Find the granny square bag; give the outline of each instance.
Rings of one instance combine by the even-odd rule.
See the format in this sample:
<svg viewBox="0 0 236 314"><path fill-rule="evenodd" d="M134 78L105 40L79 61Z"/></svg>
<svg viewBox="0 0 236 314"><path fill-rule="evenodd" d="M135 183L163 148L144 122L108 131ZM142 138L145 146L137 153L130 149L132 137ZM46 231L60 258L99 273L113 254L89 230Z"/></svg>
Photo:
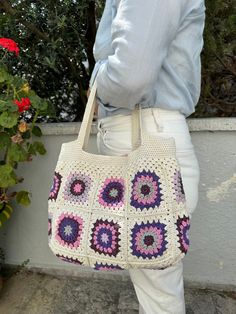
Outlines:
<svg viewBox="0 0 236 314"><path fill-rule="evenodd" d="M97 270L111 270L137 268L162 269L170 266L182 259L187 252L189 245L188 233L190 224L180 169L176 156L175 138L164 138L160 136L151 136L142 128L141 117L141 110L136 106L132 115L133 143L136 148L126 155L120 156L97 155L85 151L91 130L96 94L96 82L95 80L88 102L77 140L62 144L54 174L53 183L49 193L48 204L48 232L49 246L55 255L65 261L80 265L89 266ZM138 141L134 138L137 132Z"/></svg>

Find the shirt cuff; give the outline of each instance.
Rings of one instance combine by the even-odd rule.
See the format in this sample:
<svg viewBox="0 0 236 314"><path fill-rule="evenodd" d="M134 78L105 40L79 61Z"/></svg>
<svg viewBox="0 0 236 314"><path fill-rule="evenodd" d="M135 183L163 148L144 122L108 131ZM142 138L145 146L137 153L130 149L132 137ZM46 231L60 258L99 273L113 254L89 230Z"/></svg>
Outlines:
<svg viewBox="0 0 236 314"><path fill-rule="evenodd" d="M106 62L106 59L103 59L99 60L96 62L92 73L91 76L89 84L89 88L91 89L94 83L96 77L101 65L105 62Z"/></svg>

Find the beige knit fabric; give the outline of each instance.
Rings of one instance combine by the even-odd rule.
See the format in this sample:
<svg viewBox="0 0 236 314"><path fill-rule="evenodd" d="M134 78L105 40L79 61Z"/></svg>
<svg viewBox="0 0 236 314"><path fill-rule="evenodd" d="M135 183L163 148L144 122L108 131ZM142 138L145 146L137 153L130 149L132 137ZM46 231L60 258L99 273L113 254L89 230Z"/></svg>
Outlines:
<svg viewBox="0 0 236 314"><path fill-rule="evenodd" d="M52 186L49 193L48 203L49 223L49 246L56 255L63 260L81 265L89 266L98 270L110 270L136 268L162 269L174 264L186 255L189 244L188 233L190 225L179 164L176 158L175 143L174 138L164 138L147 134L141 127L141 110L136 109L133 116L134 128L141 131L141 145L135 138L138 132L134 132L133 141L135 149L125 156L109 156L92 154L85 151L90 133L96 94L96 82L90 95L79 134L78 139L62 144L54 175ZM135 122L137 112L139 112L140 123ZM136 128L138 123L141 128Z"/></svg>

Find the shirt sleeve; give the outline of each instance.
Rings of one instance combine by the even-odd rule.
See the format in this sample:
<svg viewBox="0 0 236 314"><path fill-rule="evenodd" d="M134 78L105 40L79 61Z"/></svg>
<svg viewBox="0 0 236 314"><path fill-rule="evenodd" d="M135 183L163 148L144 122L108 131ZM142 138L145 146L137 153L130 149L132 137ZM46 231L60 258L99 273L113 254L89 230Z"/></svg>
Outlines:
<svg viewBox="0 0 236 314"><path fill-rule="evenodd" d="M108 104L113 107L133 109L152 88L157 79L163 61L168 52L168 47L175 37L179 27L181 16L181 11L182 1L170 0L120 0L118 7L116 16L113 21L111 27L111 32L112 40L111 44L113 53L101 64L97 76L97 95L104 104Z"/></svg>

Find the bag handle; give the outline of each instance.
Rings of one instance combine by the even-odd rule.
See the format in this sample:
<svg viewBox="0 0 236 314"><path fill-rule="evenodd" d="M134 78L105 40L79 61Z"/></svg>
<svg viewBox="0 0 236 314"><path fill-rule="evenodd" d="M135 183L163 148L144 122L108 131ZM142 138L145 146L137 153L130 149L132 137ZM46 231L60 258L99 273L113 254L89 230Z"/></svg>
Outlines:
<svg viewBox="0 0 236 314"><path fill-rule="evenodd" d="M144 144L144 136L147 136L148 133L147 132L143 126L142 121L142 109L140 104L137 104L135 108L132 113L132 147L135 148L139 147L143 142ZM153 107L151 107L152 116L154 120L156 127L157 132L161 132L162 130L158 122L157 121L155 116Z"/></svg>
<svg viewBox="0 0 236 314"><path fill-rule="evenodd" d="M141 112L142 111L141 106L140 104L137 104L132 112L132 145L133 149L135 149L141 145L144 141L144 133L142 125L142 121Z"/></svg>
<svg viewBox="0 0 236 314"><path fill-rule="evenodd" d="M97 84L96 79L91 89L86 106L83 118L80 129L79 131L77 140L80 147L82 149L87 147L88 142L91 130L92 122L94 114L96 103L96 96Z"/></svg>
<svg viewBox="0 0 236 314"><path fill-rule="evenodd" d="M80 149L86 149L88 143L91 130L92 122L94 114L96 103L96 99L97 83L96 79L95 79L87 102L83 118L77 139ZM138 103L132 112L132 144L133 148L140 146L142 142L143 144L143 133L141 113L141 107Z"/></svg>

